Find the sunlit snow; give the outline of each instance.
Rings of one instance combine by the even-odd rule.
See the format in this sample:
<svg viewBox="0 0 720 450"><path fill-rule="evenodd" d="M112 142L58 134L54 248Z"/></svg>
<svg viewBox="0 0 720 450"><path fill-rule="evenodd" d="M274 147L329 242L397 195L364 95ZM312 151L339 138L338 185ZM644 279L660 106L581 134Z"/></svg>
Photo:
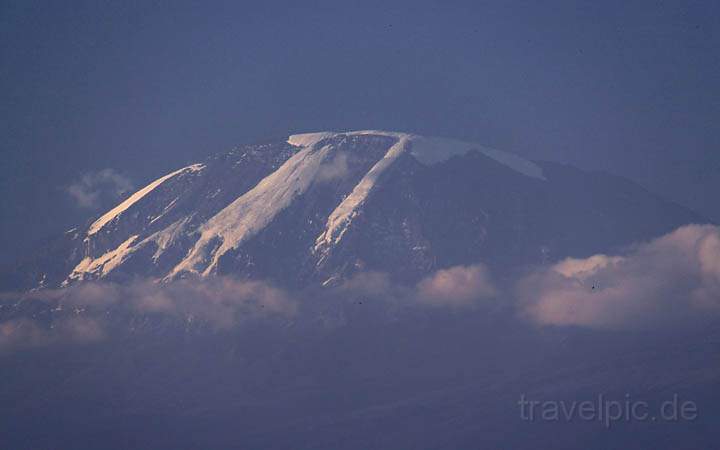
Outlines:
<svg viewBox="0 0 720 450"><path fill-rule="evenodd" d="M86 257L76 266L63 284L67 284L71 280L83 280L89 274L96 274L101 277L106 275L120 264L134 251L131 246L139 236L134 234L116 248L94 259L90 257Z"/></svg>
<svg viewBox="0 0 720 450"><path fill-rule="evenodd" d="M261 231L275 216L289 205L299 195L306 191L313 181L331 147L327 145L317 149L314 144L319 140L307 140L313 144L295 154L274 172L259 182L255 187L238 198L199 228L200 237L185 259L174 268L170 276L184 272L192 272L207 275L214 270L221 256L230 250L237 248L243 241Z"/></svg>
<svg viewBox="0 0 720 450"><path fill-rule="evenodd" d="M133 194L128 198L102 216L90 225L87 234L89 237L102 229L105 225L119 216L130 207L167 180L179 174L196 172L202 170L205 166L202 164L196 164L180 169L164 176L156 180Z"/></svg>

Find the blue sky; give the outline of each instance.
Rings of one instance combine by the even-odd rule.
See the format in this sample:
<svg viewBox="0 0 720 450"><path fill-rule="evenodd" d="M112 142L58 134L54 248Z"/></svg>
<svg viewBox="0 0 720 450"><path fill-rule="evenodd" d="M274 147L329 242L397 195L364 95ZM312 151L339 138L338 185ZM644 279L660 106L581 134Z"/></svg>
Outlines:
<svg viewBox="0 0 720 450"><path fill-rule="evenodd" d="M2 261L23 254L32 242L85 220L93 211L77 208L66 188L88 173L110 168L140 185L172 169L241 143L263 140L303 131L379 128L466 139L538 159L549 159L625 175L666 196L720 221L720 207L711 194L720 190L720 77L720 6L714 2L587 1L363 2L81 2L4 1L0 6L0 177Z"/></svg>

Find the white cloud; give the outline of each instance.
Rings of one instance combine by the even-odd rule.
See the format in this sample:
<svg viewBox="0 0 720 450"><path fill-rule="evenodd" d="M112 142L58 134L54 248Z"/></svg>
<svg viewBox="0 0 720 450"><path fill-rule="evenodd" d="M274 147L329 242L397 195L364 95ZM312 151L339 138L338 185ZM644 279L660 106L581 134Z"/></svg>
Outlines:
<svg viewBox="0 0 720 450"><path fill-rule="evenodd" d="M537 271L520 280L518 287L522 315L540 324L585 326L595 328L640 328L671 324L678 325L720 312L720 230L714 226L690 225L647 243L634 246L627 254L616 256L596 255L586 259L567 259L547 269Z"/></svg>
<svg viewBox="0 0 720 450"><path fill-rule="evenodd" d="M343 293L353 293L375 297L396 297L398 288L392 283L388 274L381 272L368 271L358 273L346 280L344 280L337 290Z"/></svg>
<svg viewBox="0 0 720 450"><path fill-rule="evenodd" d="M468 266L456 266L436 271L424 278L414 285L410 285L393 282L388 274L381 272L361 272L346 280L328 292L330 299L358 296L382 300L384 304L408 307L466 307L478 305L482 301L495 297L498 293L485 266L481 264Z"/></svg>
<svg viewBox="0 0 720 450"><path fill-rule="evenodd" d="M219 329L228 329L249 318L271 315L293 315L297 309L297 303L285 291L260 281L240 280L230 277L218 277L205 280L182 280L163 285L153 282L138 283L129 287L128 296L132 309L141 312L158 313L204 321Z"/></svg>
<svg viewBox="0 0 720 450"><path fill-rule="evenodd" d="M434 306L449 306L458 307L475 305L478 301L493 298L497 293L486 268L480 264L468 266L457 266L435 272L418 283L416 293L418 300L422 303Z"/></svg>

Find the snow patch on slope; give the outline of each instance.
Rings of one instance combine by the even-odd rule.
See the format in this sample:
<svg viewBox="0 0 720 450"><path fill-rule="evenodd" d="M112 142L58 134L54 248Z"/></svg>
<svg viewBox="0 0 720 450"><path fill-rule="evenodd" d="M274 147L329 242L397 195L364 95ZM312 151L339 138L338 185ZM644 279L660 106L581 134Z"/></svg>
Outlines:
<svg viewBox="0 0 720 450"><path fill-rule="evenodd" d="M220 257L229 251L235 249L245 240L261 231L276 215L290 205L292 201L307 190L314 180L326 156L332 149L329 145L318 149L314 147L318 140L308 138L305 142L309 145L290 158L274 172L263 179L252 189L235 200L199 228L200 238L185 258L171 272L168 277L184 272L200 273L204 276L210 274L217 266Z"/></svg>
<svg viewBox="0 0 720 450"><path fill-rule="evenodd" d="M175 199L168 204L158 216L154 217L150 220L149 225L151 225L162 218L170 211L171 211L179 199L181 197L176 197Z"/></svg>
<svg viewBox="0 0 720 450"><path fill-rule="evenodd" d="M139 248L151 242L155 243L157 247L152 259L155 264L162 254L181 236L190 217L188 216L173 223L164 229L152 234L138 245Z"/></svg>
<svg viewBox="0 0 720 450"><path fill-rule="evenodd" d="M87 279L90 274L97 278L103 278L125 261L134 253L151 243L156 244L156 250L152 258L155 264L159 258L182 234L191 217L186 217L173 223L164 229L154 233L135 245L134 245L140 235L133 235L113 250L109 251L97 258L86 257L75 267L71 273L63 283L63 285L67 285L71 281L81 281Z"/></svg>
<svg viewBox="0 0 720 450"><path fill-rule="evenodd" d="M312 133L308 133L298 134L292 135L288 137L287 142L292 145L302 147L313 147L319 142L325 139L333 137L339 133L333 132L316 132Z"/></svg>
<svg viewBox="0 0 720 450"><path fill-rule="evenodd" d="M319 251L324 247L334 244L340 241L347 230L352 220L357 214L358 209L362 206L381 175L406 149L409 135L398 135L396 143L391 146L386 153L367 173L354 188L352 192L346 197L330 215L328 218L325 230L317 239L315 245L315 251Z"/></svg>
<svg viewBox="0 0 720 450"><path fill-rule="evenodd" d="M128 198L102 216L90 225L87 234L89 237L102 229L105 225L119 216L130 207L163 183L169 179L180 174L196 172L202 170L205 166L202 164L195 164L190 166L180 169L164 176L156 180L133 194Z"/></svg>
<svg viewBox="0 0 720 450"><path fill-rule="evenodd" d="M99 275L99 277L104 277L110 272L124 261L129 255L133 253L135 249L131 247L139 235L133 235L116 248L111 250L97 258L86 257L76 266L68 277L62 284L67 285L70 280L80 281L85 279L87 275Z"/></svg>

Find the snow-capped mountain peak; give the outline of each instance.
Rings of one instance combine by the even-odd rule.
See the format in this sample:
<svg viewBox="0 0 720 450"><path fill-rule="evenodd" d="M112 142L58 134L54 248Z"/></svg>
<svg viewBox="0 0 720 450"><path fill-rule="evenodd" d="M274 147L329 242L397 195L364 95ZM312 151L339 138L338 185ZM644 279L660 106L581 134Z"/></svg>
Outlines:
<svg viewBox="0 0 720 450"><path fill-rule="evenodd" d="M298 134L289 136L287 142L294 146L309 147L323 140L341 135L350 136L360 136L367 135L386 136L401 140L410 145L404 145L412 156L425 165L432 165L446 160L453 156L462 155L472 151L478 151L486 156L527 176L540 179L544 179L543 171L537 164L511 153L494 149L477 144L447 138L427 137L408 133L374 130L364 130L360 131L338 132L319 132Z"/></svg>
<svg viewBox="0 0 720 450"><path fill-rule="evenodd" d="M556 255L579 256L661 234L683 224L699 220L690 212L657 198L631 183L550 163L535 163L515 155L470 143L397 132L367 130L297 134L267 144L244 146L172 172L153 181L92 222L60 238L57 253L47 252L48 263L21 270L30 287L66 284L101 278L119 280L140 276L168 280L180 277L233 273L251 277L273 279L284 284L304 284L345 277L357 271L374 270L390 273L400 279L415 280L438 268L483 262L492 268L544 262Z"/></svg>

